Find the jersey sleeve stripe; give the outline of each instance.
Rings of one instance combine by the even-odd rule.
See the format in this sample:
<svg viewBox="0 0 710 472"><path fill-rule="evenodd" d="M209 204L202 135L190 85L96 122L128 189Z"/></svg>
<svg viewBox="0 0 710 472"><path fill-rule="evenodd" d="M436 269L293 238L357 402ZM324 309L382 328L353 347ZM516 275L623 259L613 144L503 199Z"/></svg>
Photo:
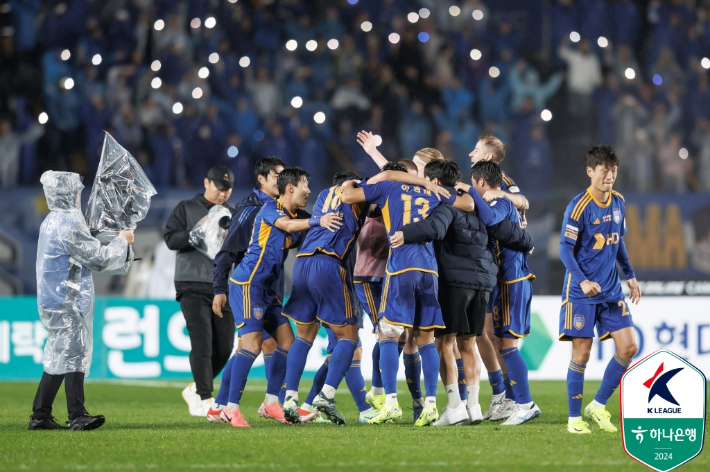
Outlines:
<svg viewBox="0 0 710 472"><path fill-rule="evenodd" d="M612 190L612 194L618 196L620 198L625 202L625 199L622 194L616 191Z"/></svg>
<svg viewBox="0 0 710 472"><path fill-rule="evenodd" d="M578 221L582 214L584 210L591 200L591 196L589 194L585 194L580 200L574 208L571 215L571 219Z"/></svg>

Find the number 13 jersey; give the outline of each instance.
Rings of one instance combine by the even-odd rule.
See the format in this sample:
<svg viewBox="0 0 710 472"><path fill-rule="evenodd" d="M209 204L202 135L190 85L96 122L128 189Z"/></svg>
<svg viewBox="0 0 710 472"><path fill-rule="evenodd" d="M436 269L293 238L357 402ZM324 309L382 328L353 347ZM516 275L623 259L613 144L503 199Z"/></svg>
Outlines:
<svg viewBox="0 0 710 472"><path fill-rule="evenodd" d="M371 185L362 184L367 201L380 207L389 239L406 224L417 222L427 218L439 203L453 204L456 198L455 194L448 199L442 196L441 202L429 191L419 186L385 181ZM395 275L403 272L415 270L437 274L437 264L432 242L426 243L410 243L399 247L390 249L386 271L388 275Z"/></svg>

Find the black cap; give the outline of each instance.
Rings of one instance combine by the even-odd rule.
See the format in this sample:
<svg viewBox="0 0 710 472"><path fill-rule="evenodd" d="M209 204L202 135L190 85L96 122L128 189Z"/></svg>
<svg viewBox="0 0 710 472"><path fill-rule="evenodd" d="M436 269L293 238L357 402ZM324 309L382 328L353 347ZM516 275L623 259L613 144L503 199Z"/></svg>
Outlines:
<svg viewBox="0 0 710 472"><path fill-rule="evenodd" d="M216 187L220 190L225 190L233 188L234 178L233 173L227 166L223 165L216 165L210 169L207 175L207 178L213 181Z"/></svg>

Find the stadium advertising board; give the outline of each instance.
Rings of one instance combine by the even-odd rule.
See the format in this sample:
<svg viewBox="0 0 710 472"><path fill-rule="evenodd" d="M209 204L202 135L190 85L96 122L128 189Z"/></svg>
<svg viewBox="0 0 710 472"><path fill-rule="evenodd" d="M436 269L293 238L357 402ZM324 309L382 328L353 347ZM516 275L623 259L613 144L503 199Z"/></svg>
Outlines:
<svg viewBox="0 0 710 472"><path fill-rule="evenodd" d="M190 343L179 304L173 301L97 298L94 325L94 354L90 379L186 379L191 377L189 362ZM642 299L640 306L629 305L635 323L639 351L637 360L659 349L670 349L706 373L710 372L710 320L707 316L710 297L659 297ZM38 318L35 297L0 298L0 380L38 379L42 372L41 361L46 332ZM558 341L560 298L556 297L533 297L531 335L523 340L521 352L529 367L531 380L565 380L571 352L571 343ZM611 341L600 343L595 340L591 358L586 369L586 379L601 379L614 347ZM327 339L323 329L313 344L304 375L311 378L326 358ZM364 353L371 353L375 340L367 323L367 328L360 330ZM263 360L259 356L250 374L253 378L264 378ZM371 356L363 355L362 374L369 380L371 373ZM405 374L400 367L400 378Z"/></svg>

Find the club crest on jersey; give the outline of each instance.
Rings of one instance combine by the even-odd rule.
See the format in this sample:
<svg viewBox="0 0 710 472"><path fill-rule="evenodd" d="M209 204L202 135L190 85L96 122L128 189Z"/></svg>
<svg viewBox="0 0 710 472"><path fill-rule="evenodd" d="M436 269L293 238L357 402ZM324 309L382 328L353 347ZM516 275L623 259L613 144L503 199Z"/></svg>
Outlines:
<svg viewBox="0 0 710 472"><path fill-rule="evenodd" d="M259 320L262 318L263 314L263 309L257 305L254 305L252 309L254 318L258 320Z"/></svg>
<svg viewBox="0 0 710 472"><path fill-rule="evenodd" d="M621 210L617 208L614 208L613 211L613 219L616 224L619 224L621 220Z"/></svg>
<svg viewBox="0 0 710 472"><path fill-rule="evenodd" d="M573 316L573 325L576 330L580 330L584 328L585 323L585 319L584 315L580 314L578 314Z"/></svg>

